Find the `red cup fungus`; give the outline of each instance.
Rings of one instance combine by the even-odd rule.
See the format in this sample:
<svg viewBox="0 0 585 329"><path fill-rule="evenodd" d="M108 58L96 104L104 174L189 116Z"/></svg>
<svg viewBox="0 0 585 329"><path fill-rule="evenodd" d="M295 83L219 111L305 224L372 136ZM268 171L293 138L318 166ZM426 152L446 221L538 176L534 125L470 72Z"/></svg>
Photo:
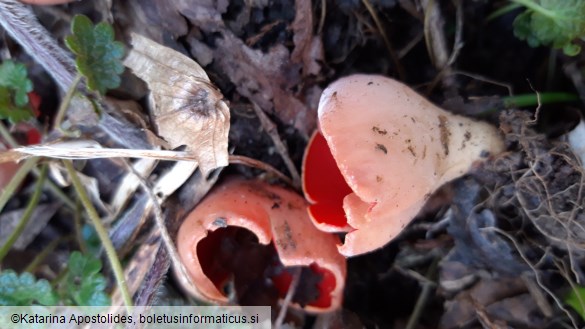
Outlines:
<svg viewBox="0 0 585 329"><path fill-rule="evenodd" d="M320 130L311 139L306 151L303 166L303 188L306 196L311 204L308 211L316 226L325 231L347 232L344 243L337 248L344 256L354 256L372 251L381 247L398 235L407 224L415 217L431 194L442 185L466 173L475 162L504 150L503 141L496 128L488 124L452 114L434 105L404 84L386 77L370 75L353 75L338 80L325 89L320 100L318 112Z"/></svg>
<svg viewBox="0 0 585 329"><path fill-rule="evenodd" d="M246 180L239 178L231 178L211 191L186 218L179 230L177 238L178 253L196 289L188 291L199 298L219 304L228 303L228 293L224 290L231 280L235 289L239 304L271 304L264 301L246 301L246 288L259 295L258 290L269 290L276 301L284 297L292 280L291 268L302 268L298 292L293 296L293 305L301 307L310 312L328 312L341 306L346 270L345 258L337 252L338 237L316 229L309 219L306 211L307 203L301 196L291 191L256 180Z"/></svg>

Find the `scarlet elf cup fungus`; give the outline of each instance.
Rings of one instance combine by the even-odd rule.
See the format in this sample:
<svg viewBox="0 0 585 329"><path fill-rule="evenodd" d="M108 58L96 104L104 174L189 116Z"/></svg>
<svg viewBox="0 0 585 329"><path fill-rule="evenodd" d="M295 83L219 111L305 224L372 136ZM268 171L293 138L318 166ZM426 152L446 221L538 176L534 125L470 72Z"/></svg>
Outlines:
<svg viewBox="0 0 585 329"><path fill-rule="evenodd" d="M504 143L496 128L488 124L452 114L434 105L404 84L386 77L370 75L354 75L337 80L322 93L318 111L320 130L312 138L306 151L303 166L303 189L308 200L312 203L308 209L311 218L319 229L331 232L347 232L344 243L338 247L341 254L348 256L363 254L381 247L398 235L407 224L415 217L431 194L443 184L466 173L475 162L504 150Z"/></svg>
<svg viewBox="0 0 585 329"><path fill-rule="evenodd" d="M215 303L224 303L228 301L224 288L226 284L232 277L236 285L244 279L237 276L249 276L262 260L257 259L262 255L256 248L253 253L246 253L247 245L236 230L253 234L255 241L261 245L274 245L275 255L265 269L260 269L264 276L259 278L266 289L272 289L278 297L283 298L289 287L292 277L286 268L295 267L303 267L301 277L309 293L302 297L294 296L293 301L298 305L304 305L305 310L312 312L325 312L338 308L341 304L346 271L346 261L337 251L338 238L316 229L308 217L306 210L307 203L302 197L291 191L259 181L233 178L213 189L187 217L178 232L177 241L178 252L197 290L189 292L196 296ZM239 286L251 286L249 282Z"/></svg>

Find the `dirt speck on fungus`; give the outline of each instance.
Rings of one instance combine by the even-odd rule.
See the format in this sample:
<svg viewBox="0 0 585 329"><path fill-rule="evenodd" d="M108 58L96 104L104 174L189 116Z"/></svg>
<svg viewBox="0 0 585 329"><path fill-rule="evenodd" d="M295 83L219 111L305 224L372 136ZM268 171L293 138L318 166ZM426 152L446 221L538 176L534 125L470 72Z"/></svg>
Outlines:
<svg viewBox="0 0 585 329"><path fill-rule="evenodd" d="M416 154L412 145L410 145L409 144L408 149L414 158L415 156L416 158Z"/></svg>
<svg viewBox="0 0 585 329"><path fill-rule="evenodd" d="M448 118L443 115L439 115L438 117L439 121L440 135L440 139L443 149L445 157L449 154L449 144L450 134L451 134L447 126L448 122Z"/></svg>
<svg viewBox="0 0 585 329"><path fill-rule="evenodd" d="M376 143L376 150L380 150L381 151L385 154L389 153L388 152L386 147L382 144Z"/></svg>
<svg viewBox="0 0 585 329"><path fill-rule="evenodd" d="M292 231L288 223L289 222L285 222L282 227L278 228L279 230L282 229L284 233L284 239L276 241L276 242L282 249L286 250L290 248L290 249L295 250L296 248L296 242L292 234Z"/></svg>
<svg viewBox="0 0 585 329"><path fill-rule="evenodd" d="M372 127L372 131L376 133L381 135L385 135L387 134L387 130L379 128L380 127L374 126Z"/></svg>

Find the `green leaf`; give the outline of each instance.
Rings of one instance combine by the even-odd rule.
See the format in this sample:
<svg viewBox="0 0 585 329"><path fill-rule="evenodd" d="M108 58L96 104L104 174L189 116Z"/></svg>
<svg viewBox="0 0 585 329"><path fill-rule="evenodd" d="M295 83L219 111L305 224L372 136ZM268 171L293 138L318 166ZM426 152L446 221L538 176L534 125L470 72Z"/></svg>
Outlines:
<svg viewBox="0 0 585 329"><path fill-rule="evenodd" d="M20 107L14 104L12 94L8 87L0 86L0 119L7 119L11 122L14 123L27 120L33 117L32 111L27 107Z"/></svg>
<svg viewBox="0 0 585 329"><path fill-rule="evenodd" d="M33 304L35 302L42 305L54 305L59 301L49 282L43 279L37 280L31 273L25 272L20 275L11 270L0 272L0 306L25 306Z"/></svg>
<svg viewBox="0 0 585 329"><path fill-rule="evenodd" d="M90 254L97 254L100 250L102 246L101 241L95 229L92 225L86 224L81 228L82 237Z"/></svg>
<svg viewBox="0 0 585 329"><path fill-rule="evenodd" d="M100 272L102 265L100 260L91 256L84 255L75 250L70 256L68 263L68 272L66 280L66 290L70 298L75 305L84 306L103 306L111 304L110 298L104 291L106 287L106 280Z"/></svg>
<svg viewBox="0 0 585 329"><path fill-rule="evenodd" d="M107 89L117 88L120 84L121 80L119 75L125 70L121 60L124 54L124 47L120 42L114 41L114 35L113 28L108 24L103 22L94 26L88 17L81 15L76 15L73 19L71 30L73 35L66 37L65 41L70 50L76 55L76 63L78 71L87 79L88 89L96 91L103 95Z"/></svg>
<svg viewBox="0 0 585 329"><path fill-rule="evenodd" d="M27 93L33 90L32 82L28 78L26 66L21 63L16 63L10 60L6 60L0 66L0 87L6 87L14 93L14 102L17 107L25 107L28 103L28 98Z"/></svg>
<svg viewBox="0 0 585 329"><path fill-rule="evenodd" d="M531 47L535 47L543 45L559 49L563 49L564 53L570 56L577 55L580 51L580 47L574 43L577 39L581 39L585 37L585 1L579 0L510 0L516 3L525 6L526 10L515 18L514 25L514 33L519 39L526 40Z"/></svg>
<svg viewBox="0 0 585 329"><path fill-rule="evenodd" d="M565 303L572 307L584 320L585 318L585 287L581 286L578 286L573 288L569 294L565 299Z"/></svg>
<svg viewBox="0 0 585 329"><path fill-rule="evenodd" d="M7 119L13 123L28 120L34 116L28 105L29 100L27 95L33 88L32 82L28 79L26 67L22 64L8 60L0 64L0 119Z"/></svg>

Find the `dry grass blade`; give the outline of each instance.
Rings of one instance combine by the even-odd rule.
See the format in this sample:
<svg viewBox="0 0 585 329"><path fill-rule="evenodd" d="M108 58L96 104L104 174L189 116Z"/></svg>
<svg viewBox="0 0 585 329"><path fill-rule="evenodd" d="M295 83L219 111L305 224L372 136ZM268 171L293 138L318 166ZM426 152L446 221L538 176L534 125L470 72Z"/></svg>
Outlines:
<svg viewBox="0 0 585 329"><path fill-rule="evenodd" d="M110 202L113 213L117 214L123 211L128 202L134 195L140 184L139 180L134 173L128 172L121 180ZM157 160L147 159L141 159L131 164L135 171L144 177L148 177L152 172L157 164Z"/></svg>
<svg viewBox="0 0 585 329"><path fill-rule="evenodd" d="M362 0L362 2L372 17L381 35L385 45L389 53L391 59L395 67L396 72L399 80L405 80L405 72L395 51L391 44L380 19L377 14L376 11L372 5L368 0Z"/></svg>
<svg viewBox="0 0 585 329"><path fill-rule="evenodd" d="M301 275L301 268L297 268L293 270L292 279L285 297L282 303L281 308L277 317L274 323L274 328L280 329L283 327L283 323L287 313L288 308L291 303L297 288Z"/></svg>
<svg viewBox="0 0 585 329"><path fill-rule="evenodd" d="M509 234L497 228L491 228L491 229L510 240L510 241L514 246L519 255L523 260L530 268L539 287L549 295L553 299L555 303L567 316L573 324L574 328L578 328L577 321L570 311L565 307L563 301L552 290L547 287L542 278L540 274L541 272L535 266L528 258L522 250L522 248L517 240Z"/></svg>
<svg viewBox="0 0 585 329"><path fill-rule="evenodd" d="M197 158L193 153L185 151L154 150L148 149L131 149L101 148L100 144L94 141L83 140L60 142L49 144L45 144L16 148L0 153L0 163L15 161L19 161L33 156L64 159L80 159L117 158L143 158L176 161L188 161L197 162Z"/></svg>
<svg viewBox="0 0 585 329"><path fill-rule="evenodd" d="M134 276L129 278L129 289L133 295L139 288L150 267L145 265L152 264L155 260L161 242L167 250L174 265L181 271L183 267L179 259L173 242L167 230L161 205L167 198L171 194L185 182L197 168L197 164L192 162L186 162L182 161L177 163L167 172L160 177L152 188L148 181L131 164L127 163L127 168L136 178L139 184L148 196L148 200L144 207L143 218L145 218L153 211L156 227L150 232L147 245L149 252L146 253L142 252L134 256L133 261L127 269L128 274L133 274ZM116 293L113 297L120 298Z"/></svg>
<svg viewBox="0 0 585 329"><path fill-rule="evenodd" d="M124 274L130 294L134 296L139 289L142 283L144 278L147 274L155 260L155 257L161 244L159 228L155 228L150 231L147 237L138 250L132 257L128 264L125 267ZM119 289L115 288L112 294L112 305L123 305L123 300ZM116 309L120 306L113 306L112 310Z"/></svg>
<svg viewBox="0 0 585 329"><path fill-rule="evenodd" d="M424 8L424 29L425 39L427 47L427 51L435 67L441 69L447 64L449 56L447 49L447 46L443 30L444 21L441 14L437 1L433 0L425 0L422 4Z"/></svg>
<svg viewBox="0 0 585 329"><path fill-rule="evenodd" d="M277 151L281 156L288 170L291 175L293 182L293 186L298 189L302 188L301 187L301 178L294 164L289 155L287 147L278 134L278 132L275 125L270 119L262 110L257 104L253 104L253 108L261 123L263 128L272 140L275 146Z"/></svg>
<svg viewBox="0 0 585 329"><path fill-rule="evenodd" d="M295 185L293 181L275 168L268 164L264 162L251 158L243 156L235 155L230 155L229 160L230 164L239 164L248 166L254 168L260 169L272 174L279 178L289 185L294 187Z"/></svg>

